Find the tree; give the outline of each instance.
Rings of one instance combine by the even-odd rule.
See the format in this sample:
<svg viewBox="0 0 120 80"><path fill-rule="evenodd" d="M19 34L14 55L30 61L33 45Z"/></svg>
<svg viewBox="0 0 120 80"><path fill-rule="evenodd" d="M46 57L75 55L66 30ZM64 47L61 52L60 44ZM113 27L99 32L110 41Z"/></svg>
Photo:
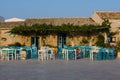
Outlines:
<svg viewBox="0 0 120 80"><path fill-rule="evenodd" d="M98 35L97 38L97 40L95 44L97 45L95 46L98 46L105 47L104 40L104 36L102 35Z"/></svg>
<svg viewBox="0 0 120 80"><path fill-rule="evenodd" d="M108 19L104 19L103 23L102 21L102 26L105 27L107 27L106 30L107 35L109 36L110 32L111 24Z"/></svg>

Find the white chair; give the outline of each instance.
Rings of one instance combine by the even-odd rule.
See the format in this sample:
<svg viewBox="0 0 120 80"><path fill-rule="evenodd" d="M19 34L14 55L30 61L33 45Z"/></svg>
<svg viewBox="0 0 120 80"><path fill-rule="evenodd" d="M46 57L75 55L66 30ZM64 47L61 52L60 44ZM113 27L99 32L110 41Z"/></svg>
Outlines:
<svg viewBox="0 0 120 80"><path fill-rule="evenodd" d="M2 50L0 48L0 59L1 61L3 57L2 53Z"/></svg>
<svg viewBox="0 0 120 80"><path fill-rule="evenodd" d="M4 48L2 49L1 50L1 59L4 60L9 60L8 49L9 48Z"/></svg>
<svg viewBox="0 0 120 80"><path fill-rule="evenodd" d="M39 50L38 51L38 60L43 60L41 61L46 60L50 60L55 59L55 54L54 54L52 49L48 47L43 47Z"/></svg>
<svg viewBox="0 0 120 80"><path fill-rule="evenodd" d="M43 60L41 61L45 60L45 50L41 49L43 50L38 50L38 60Z"/></svg>

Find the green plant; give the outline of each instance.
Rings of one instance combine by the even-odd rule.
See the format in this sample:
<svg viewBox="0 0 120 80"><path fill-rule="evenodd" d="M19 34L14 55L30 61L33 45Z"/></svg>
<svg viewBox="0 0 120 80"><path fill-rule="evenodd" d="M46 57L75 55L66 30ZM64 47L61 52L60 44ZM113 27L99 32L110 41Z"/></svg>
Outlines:
<svg viewBox="0 0 120 80"><path fill-rule="evenodd" d="M106 32L109 36L111 25L111 24L108 19L104 19L103 23L102 21L102 26L104 27L108 27L106 28Z"/></svg>
<svg viewBox="0 0 120 80"><path fill-rule="evenodd" d="M13 43L15 44L10 44L7 46L19 46L17 47L23 46L18 42Z"/></svg>
<svg viewBox="0 0 120 80"><path fill-rule="evenodd" d="M95 44L97 46L105 47L104 38L104 36L102 35L98 35L97 38L97 40Z"/></svg>
<svg viewBox="0 0 120 80"><path fill-rule="evenodd" d="M115 50L117 51L115 52L120 52L120 41L117 41Z"/></svg>
<svg viewBox="0 0 120 80"><path fill-rule="evenodd" d="M15 27L9 31L9 33L14 34L22 35L27 36L35 35L34 36L40 35L44 35L57 34L67 34L69 36L73 36L77 34L77 35L79 34L88 35L92 34L90 35L94 34L98 34L99 32L103 32L104 30L104 32L109 29L108 28L106 25L106 27L102 25L82 25L82 26L70 24L68 23L69 24L64 24L57 26L59 25L55 26L57 25L47 24L35 24L31 26L23 25L24 26Z"/></svg>
<svg viewBox="0 0 120 80"><path fill-rule="evenodd" d="M87 39L83 38L81 42L80 41L80 45L85 45L89 43Z"/></svg>

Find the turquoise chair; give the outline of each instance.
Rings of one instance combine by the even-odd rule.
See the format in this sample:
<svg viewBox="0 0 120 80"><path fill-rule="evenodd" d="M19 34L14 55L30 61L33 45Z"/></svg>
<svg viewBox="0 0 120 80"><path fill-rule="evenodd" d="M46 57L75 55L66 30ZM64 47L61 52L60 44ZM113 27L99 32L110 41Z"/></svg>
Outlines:
<svg viewBox="0 0 120 80"><path fill-rule="evenodd" d="M90 53L91 47L89 46L85 46L85 58L90 58Z"/></svg>
<svg viewBox="0 0 120 80"><path fill-rule="evenodd" d="M68 59L71 60L75 60L75 51L73 50L68 50Z"/></svg>
<svg viewBox="0 0 120 80"><path fill-rule="evenodd" d="M115 59L114 52L115 54L115 49L113 48L108 48L107 58L108 60L112 60Z"/></svg>
<svg viewBox="0 0 120 80"><path fill-rule="evenodd" d="M105 60L107 59L107 55L106 48L103 48L102 50L103 56L102 54L103 60Z"/></svg>
<svg viewBox="0 0 120 80"><path fill-rule="evenodd" d="M70 60L74 60L75 58L75 52L73 47L67 47L68 53L68 59Z"/></svg>
<svg viewBox="0 0 120 80"><path fill-rule="evenodd" d="M102 49L99 49L98 54L98 60L103 60L103 53Z"/></svg>
<svg viewBox="0 0 120 80"><path fill-rule="evenodd" d="M98 53L95 53L94 51L93 56L93 60L98 60Z"/></svg>
<svg viewBox="0 0 120 80"><path fill-rule="evenodd" d="M32 47L32 51L31 58L33 59L37 59L38 57L38 53L37 55L38 51L37 53L37 47Z"/></svg>
<svg viewBox="0 0 120 80"><path fill-rule="evenodd" d="M58 59L62 59L63 58L62 49L62 45L59 45L58 48Z"/></svg>

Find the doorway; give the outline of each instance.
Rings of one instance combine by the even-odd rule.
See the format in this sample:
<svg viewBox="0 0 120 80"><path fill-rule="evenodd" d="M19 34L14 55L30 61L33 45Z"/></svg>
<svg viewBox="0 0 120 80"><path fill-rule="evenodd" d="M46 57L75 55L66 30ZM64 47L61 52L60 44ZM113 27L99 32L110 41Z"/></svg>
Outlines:
<svg viewBox="0 0 120 80"><path fill-rule="evenodd" d="M31 37L31 46L34 45L37 47L38 50L40 47L40 43L39 39L40 41L39 37Z"/></svg>

